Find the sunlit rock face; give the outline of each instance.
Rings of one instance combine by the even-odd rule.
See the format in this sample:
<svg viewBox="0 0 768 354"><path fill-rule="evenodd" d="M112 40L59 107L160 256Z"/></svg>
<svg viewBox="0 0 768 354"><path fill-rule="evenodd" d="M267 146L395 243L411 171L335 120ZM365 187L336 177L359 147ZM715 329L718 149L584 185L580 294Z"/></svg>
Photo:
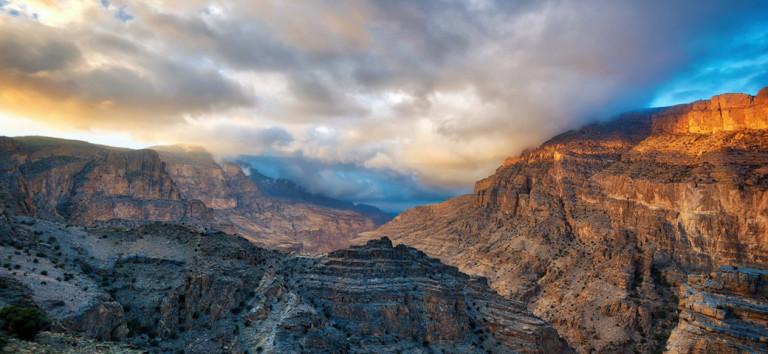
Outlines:
<svg viewBox="0 0 768 354"><path fill-rule="evenodd" d="M687 282L680 286L680 321L670 336L667 346L668 353L742 353L746 352L759 353L768 352L768 271L734 267L722 267L715 272L704 274L689 275Z"/></svg>
<svg viewBox="0 0 768 354"><path fill-rule="evenodd" d="M662 349L678 314L676 286L691 272L707 271L722 265L768 269L768 88L756 95L726 94L690 104L630 113L607 122L597 123L553 137L536 149L506 160L495 174L476 183L474 194L408 210L375 232L364 234L359 240L388 234L394 242L413 246L467 273L487 276L492 286L503 294L527 301L531 310L552 324L579 351Z"/></svg>
<svg viewBox="0 0 768 354"><path fill-rule="evenodd" d="M730 131L768 128L768 122L765 118L768 113L768 90L762 89L756 97L745 94L725 94L717 96L707 101L699 101L685 105L674 106L661 112L653 121L653 131L659 133L663 132L676 134L689 133L709 134L724 131Z"/></svg>
<svg viewBox="0 0 768 354"><path fill-rule="evenodd" d="M359 233L377 228L376 221L390 220L379 210L359 211L353 208L335 208L295 199L268 197L261 194L255 182L245 175L238 165L225 161L218 163L205 150L179 147L156 147L144 150L119 149L80 142L40 137L9 138L1 137L0 142L0 181L2 190L24 215L33 216L83 226L132 225L156 221L177 222L216 228L241 235L262 246L288 251L323 252L348 247L350 239Z"/></svg>

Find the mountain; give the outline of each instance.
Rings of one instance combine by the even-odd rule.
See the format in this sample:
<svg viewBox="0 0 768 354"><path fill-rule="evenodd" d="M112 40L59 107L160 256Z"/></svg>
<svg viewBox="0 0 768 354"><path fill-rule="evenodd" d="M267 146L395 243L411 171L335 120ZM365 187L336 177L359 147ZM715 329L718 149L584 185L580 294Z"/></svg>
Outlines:
<svg viewBox="0 0 768 354"><path fill-rule="evenodd" d="M270 189L261 189L259 184L245 174L242 166L228 161L216 162L210 153L198 147L176 145L172 146L156 146L149 148L158 152L160 159L164 162L171 177L178 186L183 196L188 199L202 200L208 208L213 209L213 221L202 225L213 227L229 233L237 233L260 245L285 251L296 251L319 253L347 247L350 239L360 232L374 229L384 221L378 216L384 213L377 210L371 213L361 211L343 204L339 207L302 199L270 195Z"/></svg>
<svg viewBox="0 0 768 354"><path fill-rule="evenodd" d="M39 137L26 137L14 138L0 137L0 182L2 193L10 197L20 210L26 214L79 225L86 225L117 220L135 220L182 221L208 219L210 215L204 204L196 200L185 200L165 169L165 165L154 151L119 149L76 141Z"/></svg>
<svg viewBox="0 0 768 354"><path fill-rule="evenodd" d="M458 353L487 351L536 353L572 351L552 327L526 310L522 303L497 295L483 278L468 276L414 249L402 246L394 247L388 239L373 240L364 245L321 255L289 255L257 247L246 239L214 230L169 223L155 223L134 227L81 228L17 215L0 205L0 255L4 263L0 271L0 306L12 304L39 307L53 320L55 332L76 334L91 339L116 341L142 351L202 353L223 352L408 352L423 353L436 351ZM82 340L64 341L55 351L78 350L67 343L83 344Z"/></svg>
<svg viewBox="0 0 768 354"><path fill-rule="evenodd" d="M312 193L308 191L303 187L288 179L277 179L266 176L254 169L246 162L237 162L244 168L249 169L249 176L256 185L263 195L278 198L286 198L295 201L324 206L335 209L344 210L351 210L367 217L380 226L395 218L391 215L383 212L374 206L363 204L356 204L328 197L321 194Z"/></svg>
<svg viewBox="0 0 768 354"><path fill-rule="evenodd" d="M237 233L260 245L286 251L325 252L349 246L348 240L360 232L371 230L387 219L380 216L384 213L346 205L337 208L307 200L263 196L256 184L236 164L224 161L218 164L209 153L201 149L176 146L137 150L122 149L76 141L39 137L0 138L0 191L25 215L82 226L133 225L155 221L180 222Z"/></svg>
<svg viewBox="0 0 768 354"><path fill-rule="evenodd" d="M363 234L357 242L386 235L396 243L414 247L470 274L486 276L495 290L527 303L530 310L556 327L559 333L580 352L661 350L680 317L678 289L692 273L710 272L723 265L768 269L768 87L753 96L742 94L725 94L689 104L633 112L554 137L537 148L507 159L494 175L477 182L473 194L405 211L376 231ZM679 339L691 332L680 330L675 338Z"/></svg>

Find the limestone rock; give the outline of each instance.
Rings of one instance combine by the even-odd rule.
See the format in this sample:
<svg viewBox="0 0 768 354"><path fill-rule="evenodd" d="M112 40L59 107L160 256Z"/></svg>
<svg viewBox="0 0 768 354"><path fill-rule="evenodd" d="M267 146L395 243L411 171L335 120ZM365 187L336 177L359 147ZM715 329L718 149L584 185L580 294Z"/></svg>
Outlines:
<svg viewBox="0 0 768 354"><path fill-rule="evenodd" d="M323 330L338 338L335 328L341 332L341 343L353 343L352 351L376 352L446 350L453 352L464 352L489 350L497 352L569 352L569 348L557 335L553 328L527 311L522 303L499 296L489 288L484 279L468 276L414 249L403 246L394 247L388 238L369 241L366 245L333 252L326 256L300 259L295 269L296 285L290 290L272 291L287 304L293 303L294 313L282 324L273 345L276 351L295 351L297 343L289 339L299 333ZM305 351L333 350L334 343L310 340L315 336L309 335L303 345ZM302 308L308 303L311 308ZM343 346L334 350L344 350Z"/></svg>
<svg viewBox="0 0 768 354"><path fill-rule="evenodd" d="M94 303L83 312L75 316L70 317L57 322L56 327L67 331L82 334L88 338L100 340L115 340L126 337L129 331L125 320L122 306L116 302L104 299L100 302Z"/></svg>
<svg viewBox="0 0 768 354"><path fill-rule="evenodd" d="M667 346L668 353L763 353L768 351L768 271L748 268L722 267L715 272L701 275L689 275L687 283L680 286L680 321L670 336Z"/></svg>

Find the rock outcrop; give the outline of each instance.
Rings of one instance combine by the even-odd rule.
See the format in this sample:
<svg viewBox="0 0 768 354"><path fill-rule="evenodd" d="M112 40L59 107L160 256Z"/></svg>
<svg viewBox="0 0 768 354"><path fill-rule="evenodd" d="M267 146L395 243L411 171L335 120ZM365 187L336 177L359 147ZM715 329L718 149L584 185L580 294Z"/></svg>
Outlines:
<svg viewBox="0 0 768 354"><path fill-rule="evenodd" d="M470 277L459 272L456 268L443 265L439 260L426 257L422 252L403 246L394 247L388 238L370 241L366 245L333 252L324 257L304 259L295 270L297 281L295 291L303 302L308 302L322 311L326 319L316 315L318 323L329 322L330 327L337 328L342 332L341 341L354 343L353 351L376 352L445 350L453 352L468 352L489 350L493 352L566 352L569 348L557 335L553 328L527 311L523 304L500 296L491 290L484 279ZM311 330L313 321L302 315L282 327L289 330L279 331L276 345L279 352L296 350L295 344L287 339L303 331ZM327 343L309 341L303 348L310 351L327 349Z"/></svg>
<svg viewBox="0 0 768 354"><path fill-rule="evenodd" d="M556 136L536 149L506 160L494 175L477 182L473 195L462 196L437 205L421 206L405 212L376 231L362 235L357 242L388 235L393 241L415 247L469 274L486 276L496 291L528 302L531 311L551 323L567 341L580 351L660 350L676 316L676 296L669 284L680 284L688 273L710 270L722 265L768 269L768 107L768 90L764 89L755 97L747 95L723 95L691 104L631 113Z"/></svg>
<svg viewBox="0 0 768 354"><path fill-rule="evenodd" d="M20 138L5 138L0 152L3 168L0 179L10 193L15 193L11 199L24 206L21 211L28 215L80 225L89 225L102 222L115 221L145 222L150 221L178 221L210 218L210 213L200 201L182 199L176 186L156 152L149 150L126 150L94 145L82 142L40 137L24 137Z"/></svg>
<svg viewBox="0 0 768 354"><path fill-rule="evenodd" d="M668 353L768 353L768 271L734 267L722 267L715 272L701 275L688 275L688 281L680 287L680 321L670 336L667 346Z"/></svg>

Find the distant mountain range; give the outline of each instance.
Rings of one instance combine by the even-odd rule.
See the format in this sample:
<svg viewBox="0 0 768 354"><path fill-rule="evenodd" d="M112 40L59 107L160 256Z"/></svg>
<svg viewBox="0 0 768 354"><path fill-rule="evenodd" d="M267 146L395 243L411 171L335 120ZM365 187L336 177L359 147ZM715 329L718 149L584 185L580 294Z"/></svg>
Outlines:
<svg viewBox="0 0 768 354"><path fill-rule="evenodd" d="M309 192L303 187L288 179L277 179L266 176L250 166L247 162L241 161L235 162L242 167L250 169L249 177L254 181L263 195L271 197L284 198L305 202L311 204L324 206L335 209L354 211L372 219L378 225L382 225L394 218L394 216L384 213L375 206L359 203L355 204L348 202Z"/></svg>

